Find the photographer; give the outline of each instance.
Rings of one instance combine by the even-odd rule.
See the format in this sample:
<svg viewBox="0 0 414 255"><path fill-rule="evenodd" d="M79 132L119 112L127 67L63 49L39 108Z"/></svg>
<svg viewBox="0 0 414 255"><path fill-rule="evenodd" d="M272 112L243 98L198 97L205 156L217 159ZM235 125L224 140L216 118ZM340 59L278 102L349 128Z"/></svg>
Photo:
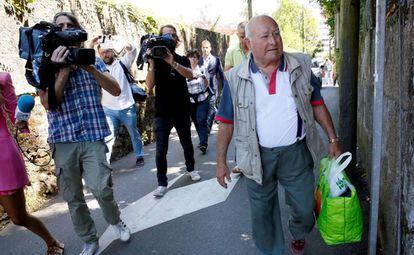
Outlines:
<svg viewBox="0 0 414 255"><path fill-rule="evenodd" d="M113 42L110 41L99 44L99 37L92 39L91 48L95 45L98 44L98 51L101 58L104 62L111 75L117 80L120 86L121 92L119 96L114 96L104 90L102 92L102 103L107 120L111 133L105 140L109 150L107 157L108 163L110 160L113 146L118 132L120 122L126 127L131 138L134 152L136 159L136 166L140 167L144 165L144 154L142 148L142 141L137 126L137 109L128 80L124 72L122 65L128 69L130 69L138 53L136 47L128 43L125 48L126 54L120 59L118 59L114 50Z"/></svg>
<svg viewBox="0 0 414 255"><path fill-rule="evenodd" d="M194 170L194 151L191 139L190 102L187 87L186 78L193 78L192 72L188 58L179 55L175 53L175 49L179 40L177 34L175 27L171 25L161 26L160 35L171 35L174 42L174 47L167 50L166 56L162 59L148 57L149 67L146 82L147 86L150 92L155 87L155 120L154 124L156 143L156 163L157 169L158 187L154 193L154 196L161 197L167 192L167 161L168 141L171 130L174 126L176 130L183 148L187 170L192 180L196 181L200 180L199 172ZM151 49L148 49L147 55L151 54Z"/></svg>
<svg viewBox="0 0 414 255"><path fill-rule="evenodd" d="M66 58L69 53L67 47L60 46L52 52L51 62L59 67L54 84L57 104L57 108L48 110L49 134L48 140L53 150L53 156L56 166L56 175L58 179L59 188L68 206L75 231L85 244L81 255L94 254L98 248L98 238L96 228L84 198L82 178L98 202L101 208L106 221L111 224L122 241L127 241L130 236L130 231L119 217L120 213L118 206L113 196L111 169L106 159L107 148L103 140L110 134L103 109L101 105L101 88L115 96L120 94L119 85L109 74L103 61L97 57L95 65L83 66L65 66ZM63 31L70 29L81 29L79 22L71 13L62 12L55 15L54 22ZM47 91L39 91L44 107L48 108Z"/></svg>

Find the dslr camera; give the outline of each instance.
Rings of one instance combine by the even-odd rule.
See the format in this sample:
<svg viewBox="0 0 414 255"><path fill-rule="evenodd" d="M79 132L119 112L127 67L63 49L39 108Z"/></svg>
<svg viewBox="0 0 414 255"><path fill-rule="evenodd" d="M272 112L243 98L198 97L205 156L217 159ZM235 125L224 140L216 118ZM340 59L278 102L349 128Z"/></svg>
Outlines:
<svg viewBox="0 0 414 255"><path fill-rule="evenodd" d="M176 44L171 34L168 34L160 36L150 35L149 34L141 37L141 48L138 57L137 61L138 69L142 70L143 64L147 62L147 60L151 58L154 59L162 59L167 56L167 48L171 52L173 52L175 48ZM146 53L149 48L151 53L148 54Z"/></svg>

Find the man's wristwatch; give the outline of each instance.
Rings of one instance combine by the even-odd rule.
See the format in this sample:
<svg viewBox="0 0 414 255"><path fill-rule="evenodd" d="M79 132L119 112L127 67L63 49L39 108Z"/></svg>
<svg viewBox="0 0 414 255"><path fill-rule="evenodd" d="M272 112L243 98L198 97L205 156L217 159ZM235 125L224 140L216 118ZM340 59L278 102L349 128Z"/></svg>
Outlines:
<svg viewBox="0 0 414 255"><path fill-rule="evenodd" d="M338 137L334 137L336 138L329 138L328 140L330 144L332 144L340 141L340 138Z"/></svg>

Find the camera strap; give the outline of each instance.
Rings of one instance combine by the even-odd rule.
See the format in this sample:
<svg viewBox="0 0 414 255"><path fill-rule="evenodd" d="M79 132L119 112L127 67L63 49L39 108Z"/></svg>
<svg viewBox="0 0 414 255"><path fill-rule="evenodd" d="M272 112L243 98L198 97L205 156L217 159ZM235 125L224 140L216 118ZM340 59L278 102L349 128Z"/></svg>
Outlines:
<svg viewBox="0 0 414 255"><path fill-rule="evenodd" d="M29 52L28 53L28 57L25 66L25 76L29 83L33 85L38 83L37 82L34 77L33 68L33 63L32 65L34 50L33 39L32 35L33 31L34 28L30 28L25 31L24 32L28 39L28 48ZM19 42L19 46L21 43L23 42Z"/></svg>
<svg viewBox="0 0 414 255"><path fill-rule="evenodd" d="M134 77L130 72L126 66L121 62L123 61L119 61L120 64L128 81L131 85L131 83L135 83L136 82Z"/></svg>
<svg viewBox="0 0 414 255"><path fill-rule="evenodd" d="M119 61L120 64L123 69L124 73L126 76L127 80L129 83L132 93L132 95L135 101L138 102L142 102L146 100L147 96L146 91L142 88L137 85L137 82L134 77L130 72L126 66L121 62L123 61Z"/></svg>

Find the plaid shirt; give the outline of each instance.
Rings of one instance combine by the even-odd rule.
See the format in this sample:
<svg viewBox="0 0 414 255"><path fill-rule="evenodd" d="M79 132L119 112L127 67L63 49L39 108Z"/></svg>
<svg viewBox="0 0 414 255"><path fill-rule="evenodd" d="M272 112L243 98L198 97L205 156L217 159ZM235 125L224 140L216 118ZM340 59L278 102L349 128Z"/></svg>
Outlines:
<svg viewBox="0 0 414 255"><path fill-rule="evenodd" d="M49 129L49 137L48 142L53 143L73 142L94 141L103 140L110 132L107 124L106 119L101 103L101 88L93 76L80 68L71 72L64 89L64 96L57 109L48 111ZM97 57L95 66L99 72L108 72L107 68L102 60Z"/></svg>
<svg viewBox="0 0 414 255"><path fill-rule="evenodd" d="M187 83L188 91L190 95L190 102L192 103L196 103L194 99L195 97L197 100L197 102L201 102L205 100L209 95L209 92L206 85L205 86L204 79L201 77L193 79L187 81ZM196 75L205 74L207 72L205 72L203 67L197 66L197 69L192 72Z"/></svg>

